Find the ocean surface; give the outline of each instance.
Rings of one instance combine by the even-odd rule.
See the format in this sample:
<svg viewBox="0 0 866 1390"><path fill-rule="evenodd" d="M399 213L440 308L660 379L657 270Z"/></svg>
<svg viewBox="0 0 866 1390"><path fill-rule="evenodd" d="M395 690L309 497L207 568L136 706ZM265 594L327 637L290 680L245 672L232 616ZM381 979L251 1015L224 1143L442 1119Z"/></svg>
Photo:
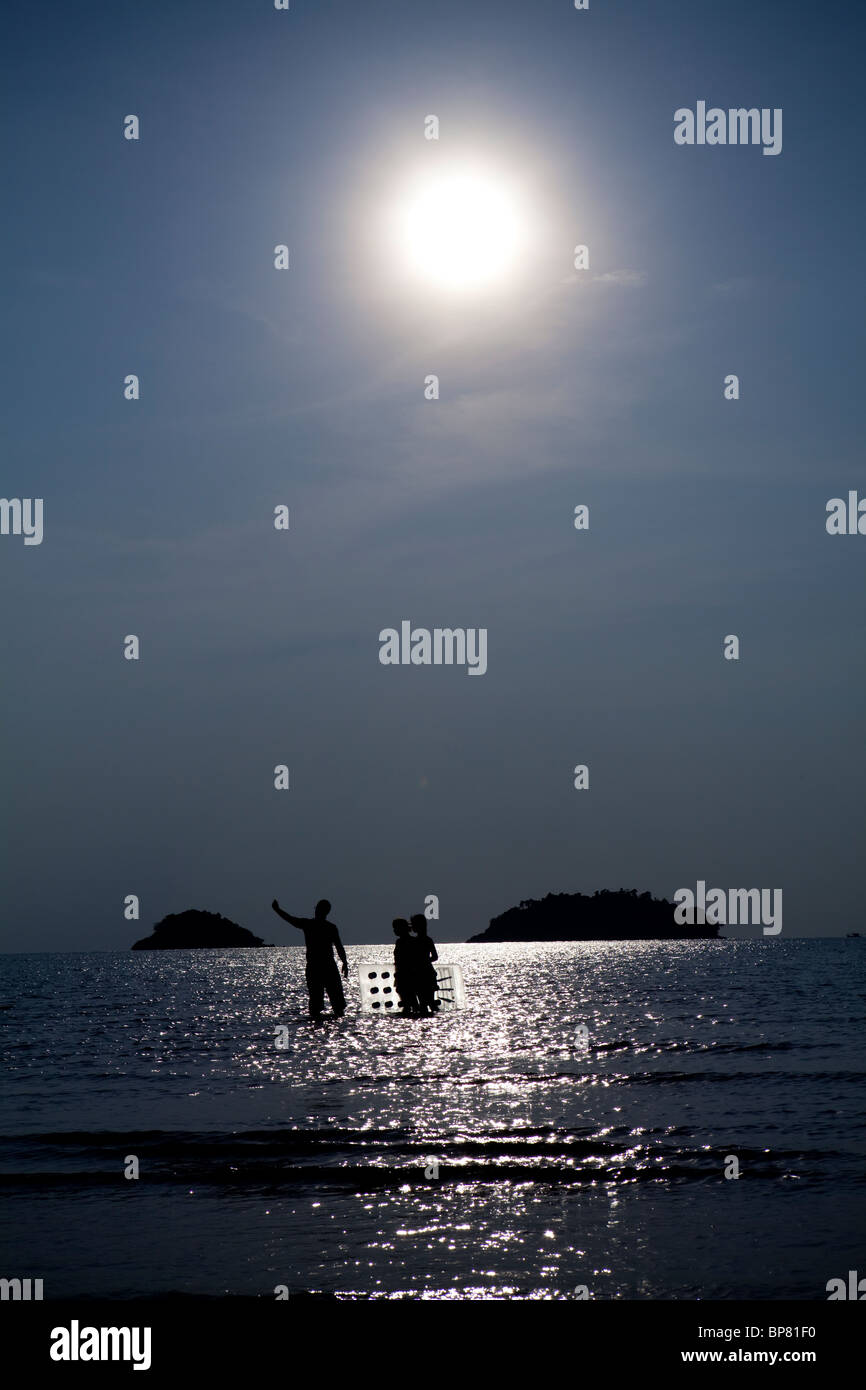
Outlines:
<svg viewBox="0 0 866 1390"><path fill-rule="evenodd" d="M3 1091L0 1151L0 1275L43 1278L45 1298L243 1294L273 1298L276 1286L346 1298L573 1298L583 1285L592 1299L826 1299L826 1281L866 1267L865 940L440 946L440 957L463 967L468 1004L464 1011L421 1021L360 1014L357 964L393 959L389 946L347 947L352 974L347 1017L315 1026L306 1019L302 949L8 955L0 958ZM123 1177L131 1155L138 1159L139 1178Z"/></svg>

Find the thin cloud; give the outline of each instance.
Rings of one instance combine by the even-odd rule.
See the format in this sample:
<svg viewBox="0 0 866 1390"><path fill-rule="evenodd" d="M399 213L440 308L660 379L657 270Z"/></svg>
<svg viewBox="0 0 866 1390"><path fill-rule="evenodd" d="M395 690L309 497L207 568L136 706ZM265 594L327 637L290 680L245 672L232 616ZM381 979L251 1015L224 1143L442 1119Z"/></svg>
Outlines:
<svg viewBox="0 0 866 1390"><path fill-rule="evenodd" d="M638 288L644 286L647 282L648 278L645 272L638 271L631 269L623 268L607 272L600 276L594 276L592 283L600 285L611 285L629 288Z"/></svg>
<svg viewBox="0 0 866 1390"><path fill-rule="evenodd" d="M720 297L742 299L751 295L758 287L760 283L755 277L743 276L739 277L732 277L726 281L715 283L711 286L711 293Z"/></svg>

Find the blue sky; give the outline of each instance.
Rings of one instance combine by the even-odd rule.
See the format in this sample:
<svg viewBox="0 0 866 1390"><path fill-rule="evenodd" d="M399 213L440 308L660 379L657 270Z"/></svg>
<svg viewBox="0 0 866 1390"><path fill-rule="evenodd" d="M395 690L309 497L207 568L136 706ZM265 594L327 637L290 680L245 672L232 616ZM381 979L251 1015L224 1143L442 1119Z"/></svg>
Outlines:
<svg viewBox="0 0 866 1390"><path fill-rule="evenodd" d="M163 914L194 906L220 911L274 941L290 939L268 904L306 913L325 894L347 941L387 940L391 918L440 897L440 937L461 940L518 900L547 893L625 886L667 895L696 882L784 889L786 934L835 934L860 926L864 538L826 535L825 502L866 484L862 463L862 16L857 5L604 3L582 14L561 3L297 3L281 14L262 3L13 5L7 20L5 259L5 497L44 497L43 545L3 535L6 864L4 949L124 948ZM533 210L533 237L510 284L462 297L403 281L381 228L408 175L469 154L520 183ZM407 618L419 626L487 627L488 673L380 666L378 632ZM783 108L784 149L676 147L673 111L696 103ZM141 924L123 921L124 894L141 896ZM722 660L725 634L741 637L740 662ZM141 661L122 660L125 634L140 636ZM123 400L126 373L141 376L141 401ZM289 764L291 791L273 791L275 764ZM574 764L589 764L590 791L573 791ZM272 530L276 504L291 507L290 532ZM291 270L273 270L275 244L290 245ZM140 141L122 139L126 114L141 117ZM575 244L590 246L590 271L573 270ZM590 530L573 530L575 504L590 505ZM741 400L722 399L728 372L740 375ZM426 114L440 116L440 140L423 140ZM440 400L424 401L427 374L440 376Z"/></svg>

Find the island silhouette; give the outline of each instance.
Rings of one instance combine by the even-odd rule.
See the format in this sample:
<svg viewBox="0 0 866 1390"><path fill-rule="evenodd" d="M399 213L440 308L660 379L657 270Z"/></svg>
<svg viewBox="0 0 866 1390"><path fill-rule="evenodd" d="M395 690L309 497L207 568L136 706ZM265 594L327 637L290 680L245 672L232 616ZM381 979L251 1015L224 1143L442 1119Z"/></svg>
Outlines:
<svg viewBox="0 0 866 1390"><path fill-rule="evenodd" d="M675 905L667 900L654 898L648 891L602 889L591 895L576 893L547 894L542 900L526 900L491 919L486 930L469 938L468 943L540 942L606 940L694 940L719 938L719 925L705 922L681 925L674 920ZM219 913L190 909L168 915L155 924L151 935L133 943L132 950L158 950L273 946Z"/></svg>
<svg viewBox="0 0 866 1390"><path fill-rule="evenodd" d="M170 914L154 925L152 935L135 942L131 950L189 949L231 947L259 947L273 945L219 914L197 909L190 909L180 913Z"/></svg>
<svg viewBox="0 0 866 1390"><path fill-rule="evenodd" d="M702 923L680 925L674 919L675 905L664 899L655 899L648 891L638 895L637 890L620 890L600 890L590 896L579 893L548 894L541 900L526 900L493 918L485 931L469 938L470 943L530 942L598 940L667 940L718 939L718 924Z"/></svg>

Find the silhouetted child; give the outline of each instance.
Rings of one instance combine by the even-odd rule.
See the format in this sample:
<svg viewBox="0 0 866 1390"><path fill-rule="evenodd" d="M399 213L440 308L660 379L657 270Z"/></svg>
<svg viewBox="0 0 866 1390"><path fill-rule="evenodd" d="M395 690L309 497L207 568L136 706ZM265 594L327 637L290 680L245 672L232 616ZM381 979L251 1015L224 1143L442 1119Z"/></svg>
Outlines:
<svg viewBox="0 0 866 1390"><path fill-rule="evenodd" d="M409 924L406 919L398 918L393 920L392 925L396 938L394 953L395 985L400 1002L403 1015L414 1017L420 1014L420 1002L418 994L418 959L417 944L410 934Z"/></svg>
<svg viewBox="0 0 866 1390"><path fill-rule="evenodd" d="M417 991L422 1012L436 1013L440 1006L436 998L437 984L437 975L433 963L439 958L434 942L428 935L427 920L422 912L411 917L411 926L416 938L416 949L418 953L418 986Z"/></svg>

